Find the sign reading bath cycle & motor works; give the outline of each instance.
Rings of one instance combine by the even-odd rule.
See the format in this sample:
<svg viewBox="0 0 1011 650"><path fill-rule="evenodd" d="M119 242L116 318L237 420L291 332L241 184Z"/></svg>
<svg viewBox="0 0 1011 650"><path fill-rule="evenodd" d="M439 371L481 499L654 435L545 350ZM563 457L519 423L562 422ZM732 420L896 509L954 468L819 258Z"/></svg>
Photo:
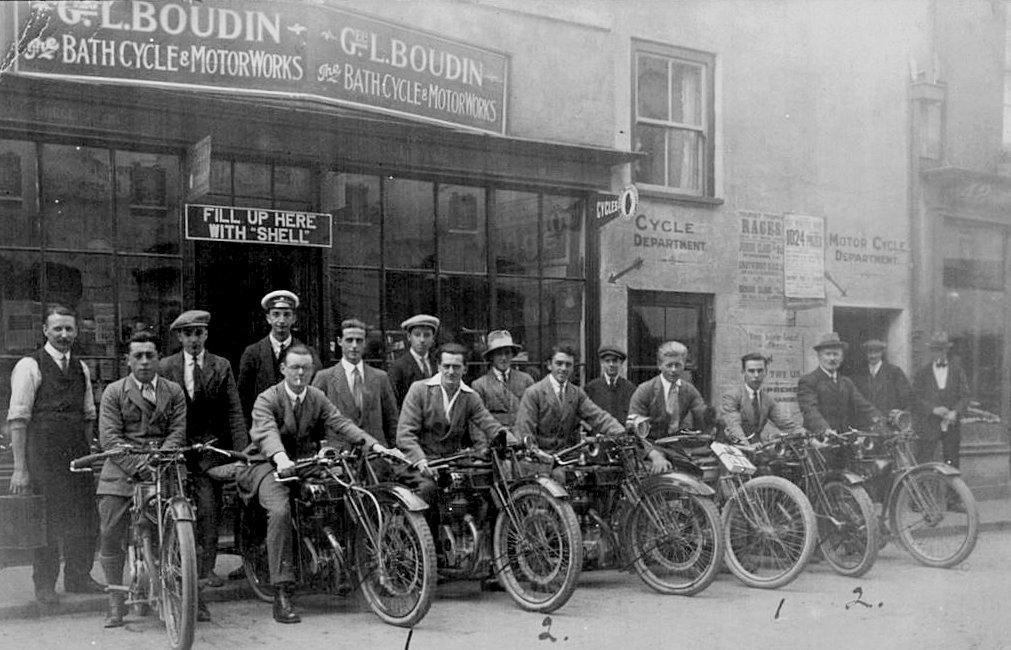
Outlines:
<svg viewBox="0 0 1011 650"><path fill-rule="evenodd" d="M302 246L328 248L332 247L332 218L330 214L296 211L210 205L186 204L185 235L187 239L207 241Z"/></svg>
<svg viewBox="0 0 1011 650"><path fill-rule="evenodd" d="M15 69L18 74L272 95L329 102L501 134L506 132L505 121L509 57L502 53L320 4L280 0L104 0L99 2L34 0L17 4L14 24L4 30L0 46L20 37L32 13L46 12L47 21L39 34L21 46Z"/></svg>

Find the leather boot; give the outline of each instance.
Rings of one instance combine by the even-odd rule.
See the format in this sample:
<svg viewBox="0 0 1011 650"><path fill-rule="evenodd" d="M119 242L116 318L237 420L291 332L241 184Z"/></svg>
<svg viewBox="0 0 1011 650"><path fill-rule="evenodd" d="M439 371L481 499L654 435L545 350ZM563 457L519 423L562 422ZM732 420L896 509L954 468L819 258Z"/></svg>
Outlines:
<svg viewBox="0 0 1011 650"><path fill-rule="evenodd" d="M287 585L276 585L273 607L273 616L275 620L280 623L290 624L299 623L301 620L300 616L295 612L291 600L291 588Z"/></svg>
<svg viewBox="0 0 1011 650"><path fill-rule="evenodd" d="M105 628L120 627L124 625L125 608L125 592L109 589L109 607L104 624ZM99 559L105 575L106 581L110 588L122 587L122 580L123 566L125 558L121 555L111 556L100 555Z"/></svg>
<svg viewBox="0 0 1011 650"><path fill-rule="evenodd" d="M117 592L111 592L109 595L109 608L106 615L104 623L105 628L123 627L124 623L124 618L126 610L125 601L125 594Z"/></svg>

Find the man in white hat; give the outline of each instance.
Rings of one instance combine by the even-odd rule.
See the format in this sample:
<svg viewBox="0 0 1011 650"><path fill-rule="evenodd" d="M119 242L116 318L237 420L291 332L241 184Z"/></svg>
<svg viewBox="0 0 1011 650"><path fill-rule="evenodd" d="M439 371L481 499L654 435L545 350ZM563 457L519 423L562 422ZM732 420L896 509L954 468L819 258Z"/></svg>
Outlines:
<svg viewBox="0 0 1011 650"><path fill-rule="evenodd" d="M587 383L585 390L588 397L595 403L606 411L619 422L625 422L628 415L631 398L637 386L627 379L621 376L620 372L627 358L625 351L620 346L604 344L598 350L598 357L603 375Z"/></svg>
<svg viewBox="0 0 1011 650"><path fill-rule="evenodd" d="M837 333L833 332L823 336L812 348L818 353L819 367L799 379L797 393L798 402L803 418L803 426L810 433L820 436L826 432L835 433L848 430L852 427L870 427L882 418L880 412L860 394L851 380L838 372L847 344L839 338Z"/></svg>
<svg viewBox="0 0 1011 650"><path fill-rule="evenodd" d="M398 405L402 405L412 383L430 378L435 374L438 364L431 354L440 322L438 318L424 314L418 314L402 322L401 327L407 333L409 349L389 367L389 377L394 389Z"/></svg>
<svg viewBox="0 0 1011 650"><path fill-rule="evenodd" d="M512 360L523 348L514 342L510 333L506 330L494 330L487 334L487 349L484 353L484 358L490 362L490 367L487 373L473 382L472 388L481 398L489 412L503 425L509 427L513 427L523 392L535 382L529 374L511 367Z"/></svg>
<svg viewBox="0 0 1011 650"><path fill-rule="evenodd" d="M183 386L187 409L186 427L188 444L214 439L217 446L241 451L249 442L236 382L229 361L206 350L211 313L203 310L191 310L181 313L169 327L176 334L183 349L159 361L159 374ZM229 462L224 456L205 451L199 458L190 458L188 464L197 509L196 540L198 547L198 577L214 586L221 586L221 580L214 572L222 507L222 483L211 478L207 473L210 468ZM202 599L198 599L198 621L209 621L211 617Z"/></svg>
<svg viewBox="0 0 1011 650"><path fill-rule="evenodd" d="M302 342L292 336L292 328L297 320L297 310L300 301L297 295L288 290L277 290L267 294L262 298L261 303L270 331L267 336L248 346L241 355L237 383L247 430L251 425L251 411L257 396L266 389L279 383L283 378L280 369L280 364L287 349ZM312 353L316 369L322 367L314 350Z"/></svg>
<svg viewBox="0 0 1011 650"><path fill-rule="evenodd" d="M915 420L915 429L919 437L915 458L920 462L932 461L939 442L944 462L955 467L959 467L960 448L960 420L968 406L970 391L966 374L958 360L949 358L949 350L953 345L944 331L933 335L928 345L934 359L915 374L913 383L916 406L913 413Z"/></svg>

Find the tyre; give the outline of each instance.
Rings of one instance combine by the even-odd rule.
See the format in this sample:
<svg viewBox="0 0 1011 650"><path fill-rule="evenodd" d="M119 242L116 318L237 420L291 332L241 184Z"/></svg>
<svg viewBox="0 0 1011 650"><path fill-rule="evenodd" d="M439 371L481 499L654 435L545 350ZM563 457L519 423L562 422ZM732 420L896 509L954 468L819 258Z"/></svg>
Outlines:
<svg viewBox="0 0 1011 650"><path fill-rule="evenodd" d="M774 476L762 476L750 480L727 501L723 511L723 527L725 539L725 558L728 568L749 587L771 589L783 586L793 581L800 573L812 554L816 542L817 524L814 512L807 498L797 486L782 478Z"/></svg>
<svg viewBox="0 0 1011 650"><path fill-rule="evenodd" d="M161 613L173 650L184 650L192 647L197 613L197 560L192 521L177 520L173 509L169 508L165 513L163 525L163 543L160 549L160 565Z"/></svg>
<svg viewBox="0 0 1011 650"><path fill-rule="evenodd" d="M643 581L659 593L673 595L692 595L701 591L711 584L717 575L723 552L723 534L719 511L711 499L686 494L675 485L660 484L647 489L642 499L630 514L623 532L624 546L629 553L632 566Z"/></svg>
<svg viewBox="0 0 1011 650"><path fill-rule="evenodd" d="M523 484L511 491L510 500L515 519L511 516L507 506L501 509L496 520L493 535L493 566L500 583L522 609L545 613L554 611L564 605L572 595L582 568L582 541L576 516L569 502L553 496L547 489L538 484Z"/></svg>
<svg viewBox="0 0 1011 650"><path fill-rule="evenodd" d="M881 544L874 505L863 487L838 481L827 481L823 487L827 502L821 506L826 511L817 513L819 540L819 547L827 563L839 574L852 577L864 575L874 564Z"/></svg>
<svg viewBox="0 0 1011 650"><path fill-rule="evenodd" d="M422 620L430 608L436 576L435 549L432 535L421 513L408 510L401 501L378 493L382 522L372 519L358 527L355 544L357 569L363 594L371 609L386 623L404 627L412 627Z"/></svg>
<svg viewBox="0 0 1011 650"><path fill-rule="evenodd" d="M911 472L902 478L893 496L890 509L892 529L901 544L918 562L931 567L950 568L965 560L971 553L976 543L979 530L979 516L975 499L960 476L943 474L931 468Z"/></svg>

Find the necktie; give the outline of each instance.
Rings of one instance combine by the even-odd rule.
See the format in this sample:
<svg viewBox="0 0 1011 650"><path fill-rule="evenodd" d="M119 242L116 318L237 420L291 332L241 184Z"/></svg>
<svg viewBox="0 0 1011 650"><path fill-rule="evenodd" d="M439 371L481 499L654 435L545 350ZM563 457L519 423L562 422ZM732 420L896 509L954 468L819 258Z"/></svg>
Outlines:
<svg viewBox="0 0 1011 650"><path fill-rule="evenodd" d="M947 362L945 361L941 362L937 362L936 365L939 368L943 368L947 366Z"/></svg>
<svg viewBox="0 0 1011 650"><path fill-rule="evenodd" d="M564 403L565 390L567 382L559 384L559 389L557 393L557 397L560 405Z"/></svg>
<svg viewBox="0 0 1011 650"><path fill-rule="evenodd" d="M148 402L153 405L156 403L156 396L154 388L151 383L145 383L142 387L142 397Z"/></svg>
<svg viewBox="0 0 1011 650"><path fill-rule="evenodd" d="M426 378L431 377L432 375L431 368L427 357L422 358L422 367Z"/></svg>
<svg viewBox="0 0 1011 650"><path fill-rule="evenodd" d="M201 364L194 358L193 373L193 396L194 398L203 391L204 379Z"/></svg>
<svg viewBox="0 0 1011 650"><path fill-rule="evenodd" d="M295 420L297 427L300 423L302 413L302 409L304 400L300 398L296 398L293 405L293 412Z"/></svg>
<svg viewBox="0 0 1011 650"><path fill-rule="evenodd" d="M279 348L278 355L275 361L275 370L278 376L280 375L280 365L283 361L286 352L288 348L288 346L282 343Z"/></svg>
<svg viewBox="0 0 1011 650"><path fill-rule="evenodd" d="M68 355L64 354L60 356L60 367L63 373L66 374L68 367Z"/></svg>
<svg viewBox="0 0 1011 650"><path fill-rule="evenodd" d="M670 418L669 420L668 431L669 434L677 434L679 427L679 416L678 393L676 384L672 382L666 396L665 403L666 411Z"/></svg>
<svg viewBox="0 0 1011 650"><path fill-rule="evenodd" d="M756 390L752 392L752 407L754 418L752 426L752 434L757 432L760 419L760 407L758 391Z"/></svg>
<svg viewBox="0 0 1011 650"><path fill-rule="evenodd" d="M352 375L352 392L355 404L360 415L363 407L362 380L361 374L357 366L355 366Z"/></svg>

